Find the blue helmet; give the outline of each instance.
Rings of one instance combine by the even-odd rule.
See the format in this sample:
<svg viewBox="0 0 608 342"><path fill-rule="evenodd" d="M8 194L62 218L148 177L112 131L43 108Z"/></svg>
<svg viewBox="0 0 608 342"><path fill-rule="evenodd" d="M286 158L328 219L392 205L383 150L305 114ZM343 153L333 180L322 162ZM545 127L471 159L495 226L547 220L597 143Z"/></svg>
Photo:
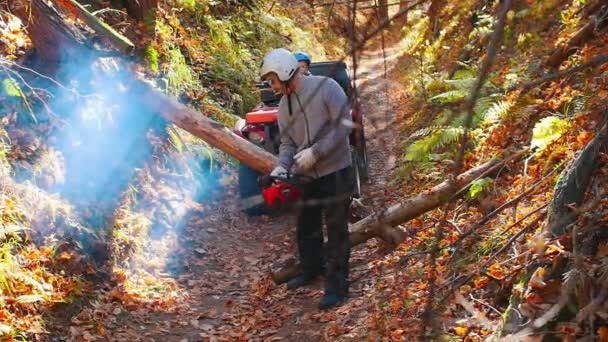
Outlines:
<svg viewBox="0 0 608 342"><path fill-rule="evenodd" d="M311 63L311 60L308 54L304 53L305 52L298 51L293 54L297 61L300 62L305 62L309 64Z"/></svg>

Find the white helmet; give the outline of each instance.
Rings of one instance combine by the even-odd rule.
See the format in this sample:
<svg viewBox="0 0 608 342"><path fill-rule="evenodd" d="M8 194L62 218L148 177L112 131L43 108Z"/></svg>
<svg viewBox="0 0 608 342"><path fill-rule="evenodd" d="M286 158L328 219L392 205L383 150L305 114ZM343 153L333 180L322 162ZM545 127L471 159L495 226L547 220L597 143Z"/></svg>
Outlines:
<svg viewBox="0 0 608 342"><path fill-rule="evenodd" d="M277 48L279 49L274 49L267 54L264 58L261 65L260 75L263 79L268 74L272 72L276 73L280 81L286 82L291 79L299 67L298 62L291 52L284 48Z"/></svg>

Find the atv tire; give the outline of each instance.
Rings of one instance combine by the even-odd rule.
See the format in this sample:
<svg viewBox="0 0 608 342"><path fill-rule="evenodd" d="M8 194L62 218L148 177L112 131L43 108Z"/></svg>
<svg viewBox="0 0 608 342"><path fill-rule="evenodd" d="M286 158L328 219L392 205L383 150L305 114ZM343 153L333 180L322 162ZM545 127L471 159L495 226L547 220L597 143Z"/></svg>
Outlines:
<svg viewBox="0 0 608 342"><path fill-rule="evenodd" d="M265 204L260 204L252 206L246 205L246 199L250 198L254 196L261 195L262 190L257 182L257 178L261 175L257 171L241 163L239 166L239 193L241 201L241 210L249 216L260 216L268 213L268 209Z"/></svg>

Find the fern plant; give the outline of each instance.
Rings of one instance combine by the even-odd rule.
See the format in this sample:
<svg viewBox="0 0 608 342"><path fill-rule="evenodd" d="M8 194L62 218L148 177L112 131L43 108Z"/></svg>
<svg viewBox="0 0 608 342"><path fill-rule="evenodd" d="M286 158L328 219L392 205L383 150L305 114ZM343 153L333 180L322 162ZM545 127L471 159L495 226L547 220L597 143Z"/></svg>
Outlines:
<svg viewBox="0 0 608 342"><path fill-rule="evenodd" d="M464 131L463 127L440 127L438 128L434 127L430 129L431 133L422 138L417 140L408 147L404 159L407 161L421 161L427 159L431 153L459 141Z"/></svg>
<svg viewBox="0 0 608 342"><path fill-rule="evenodd" d="M460 140L464 131L466 113L455 116L451 110L445 110L442 114L438 116L433 125L414 132L405 143L412 143L407 147L404 160L411 162L427 161L431 153L448 148ZM482 126L492 125L505 118L515 108L515 103L489 91L496 86L488 82L482 87L482 93L490 94L478 99L475 105L471 126L472 129ZM443 104L460 103L468 96L476 79L472 70L465 69L458 72L452 80L436 81L432 86L445 90L429 98L430 101Z"/></svg>

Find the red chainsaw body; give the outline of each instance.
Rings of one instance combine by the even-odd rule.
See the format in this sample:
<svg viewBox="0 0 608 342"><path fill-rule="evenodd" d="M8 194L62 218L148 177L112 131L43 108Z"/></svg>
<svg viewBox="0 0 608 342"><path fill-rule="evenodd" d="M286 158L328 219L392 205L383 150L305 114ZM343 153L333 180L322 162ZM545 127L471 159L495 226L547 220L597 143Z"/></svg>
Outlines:
<svg viewBox="0 0 608 342"><path fill-rule="evenodd" d="M271 208L276 209L283 208L300 200L301 196L301 190L293 184L278 182L266 187L262 191L262 195L266 204Z"/></svg>

